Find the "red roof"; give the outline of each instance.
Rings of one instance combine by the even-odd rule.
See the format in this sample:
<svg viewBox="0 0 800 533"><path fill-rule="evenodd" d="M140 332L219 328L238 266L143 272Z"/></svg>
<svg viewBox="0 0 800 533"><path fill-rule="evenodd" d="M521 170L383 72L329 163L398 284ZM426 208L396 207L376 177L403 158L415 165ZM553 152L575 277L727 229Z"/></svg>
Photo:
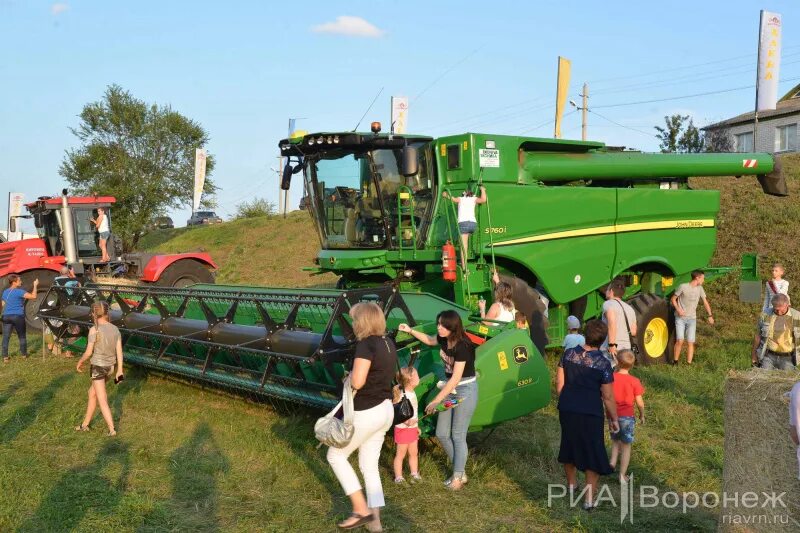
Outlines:
<svg viewBox="0 0 800 533"><path fill-rule="evenodd" d="M90 197L68 197L68 204L71 205L100 204L113 204L117 200L112 196L94 196ZM60 206L62 202L61 197L53 197L42 201L49 206ZM31 207L35 206L37 202L31 202L25 205Z"/></svg>

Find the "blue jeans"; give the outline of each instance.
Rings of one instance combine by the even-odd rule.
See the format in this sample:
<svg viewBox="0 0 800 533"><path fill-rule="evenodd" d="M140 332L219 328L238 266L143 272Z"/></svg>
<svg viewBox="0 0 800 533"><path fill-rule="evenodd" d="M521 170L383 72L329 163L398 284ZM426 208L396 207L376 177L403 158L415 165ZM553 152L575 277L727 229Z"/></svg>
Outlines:
<svg viewBox="0 0 800 533"><path fill-rule="evenodd" d="M19 341L20 352L23 356L27 356L26 324L24 315L2 315L2 329L3 333L2 348L2 357L8 357L9 343L12 330L16 331Z"/></svg>
<svg viewBox="0 0 800 533"><path fill-rule="evenodd" d="M466 437L469 425L477 405L478 397L478 391L477 380L470 383L457 385L456 395L451 394L450 399L458 398L463 401L453 408L439 413L436 428L436 436L453 466L454 476L458 477L464 474L468 453Z"/></svg>

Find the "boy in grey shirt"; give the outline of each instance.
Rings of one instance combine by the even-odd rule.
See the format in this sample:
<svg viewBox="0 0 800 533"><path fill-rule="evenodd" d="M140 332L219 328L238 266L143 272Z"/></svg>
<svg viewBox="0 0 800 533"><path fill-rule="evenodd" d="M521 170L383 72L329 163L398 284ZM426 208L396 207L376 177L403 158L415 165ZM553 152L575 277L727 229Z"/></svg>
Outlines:
<svg viewBox="0 0 800 533"><path fill-rule="evenodd" d="M697 308L701 299L708 314L708 324L714 324L711 308L703 288L704 274L701 270L696 270L691 273L691 281L680 285L671 298L671 303L675 310L676 339L674 349L674 357L672 364L678 363L684 342L687 342L687 364L692 364L696 337L696 328Z"/></svg>

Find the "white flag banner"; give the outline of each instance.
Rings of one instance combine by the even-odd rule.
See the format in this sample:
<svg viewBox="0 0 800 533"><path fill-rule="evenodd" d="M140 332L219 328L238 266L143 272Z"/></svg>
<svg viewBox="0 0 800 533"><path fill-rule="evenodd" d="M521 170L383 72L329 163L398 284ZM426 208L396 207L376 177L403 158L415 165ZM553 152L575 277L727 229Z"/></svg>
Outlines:
<svg viewBox="0 0 800 533"><path fill-rule="evenodd" d="M404 134L407 130L408 108L408 97L397 97L393 96L391 99L391 125L394 127L390 130L397 134Z"/></svg>
<svg viewBox="0 0 800 533"><path fill-rule="evenodd" d="M9 218L9 224L11 219L12 218L17 217L23 214L24 197L24 193L12 192L9 195L9 204L8 208ZM13 232L10 231L10 224L8 230L7 237L9 241L21 239L21 231ZM19 227L19 220L16 220L17 227Z"/></svg>
<svg viewBox="0 0 800 533"><path fill-rule="evenodd" d="M759 39L759 59L757 81L757 111L774 110L777 106L782 31L781 24L781 15L762 10L760 18Z"/></svg>
<svg viewBox="0 0 800 533"><path fill-rule="evenodd" d="M205 149L200 149L196 149L195 166L194 191L193 198L193 211L197 211L199 208L202 196L206 173L206 162L207 154Z"/></svg>

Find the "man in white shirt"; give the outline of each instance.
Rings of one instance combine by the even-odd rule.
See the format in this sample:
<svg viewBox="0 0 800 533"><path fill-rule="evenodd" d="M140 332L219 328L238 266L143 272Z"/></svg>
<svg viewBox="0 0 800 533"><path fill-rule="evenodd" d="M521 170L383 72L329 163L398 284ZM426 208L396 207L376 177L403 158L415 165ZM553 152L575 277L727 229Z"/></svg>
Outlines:
<svg viewBox="0 0 800 533"><path fill-rule="evenodd" d="M636 315L634 309L621 299L625 292L625 286L622 280L616 278L608 286L605 293L607 300L602 307L602 320L608 325L608 336L601 349L611 355L612 363L616 360L617 350L631 349L633 338L637 333Z"/></svg>

